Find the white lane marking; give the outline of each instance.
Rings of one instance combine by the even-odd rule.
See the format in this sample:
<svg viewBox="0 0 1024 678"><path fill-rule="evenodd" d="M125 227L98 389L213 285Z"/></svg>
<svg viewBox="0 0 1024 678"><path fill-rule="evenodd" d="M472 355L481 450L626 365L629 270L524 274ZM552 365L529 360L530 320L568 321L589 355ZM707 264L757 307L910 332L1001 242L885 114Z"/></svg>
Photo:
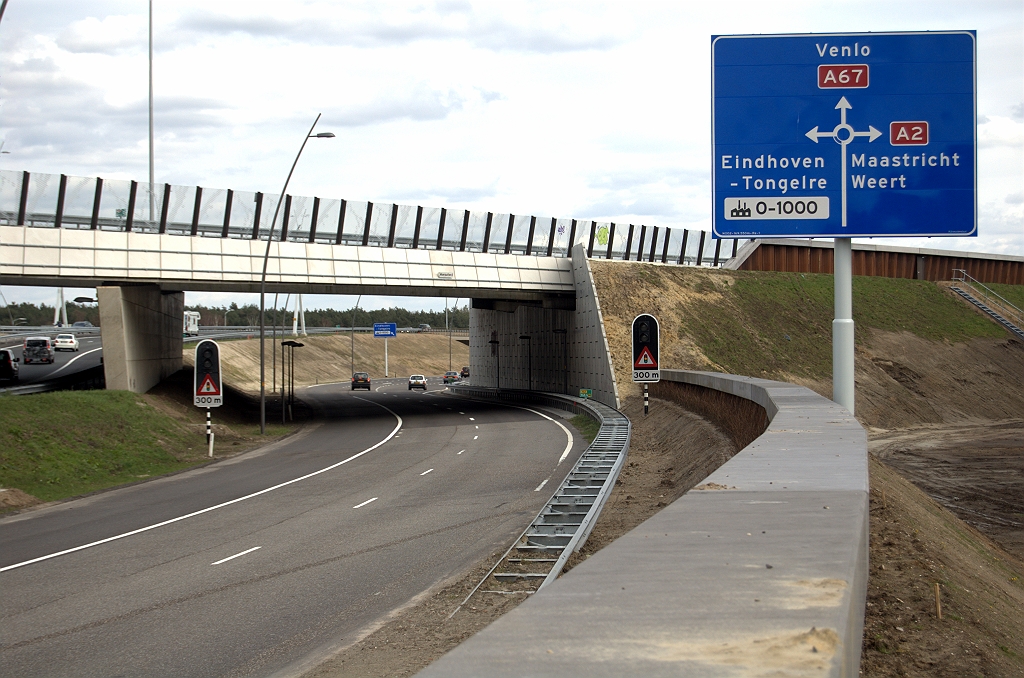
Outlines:
<svg viewBox="0 0 1024 678"><path fill-rule="evenodd" d="M475 429L479 429L479 425L477 425L476 424Z"/></svg>
<svg viewBox="0 0 1024 678"><path fill-rule="evenodd" d="M471 417L468 419L471 421L475 421L475 418ZM460 414L462 414L461 412Z"/></svg>
<svg viewBox="0 0 1024 678"><path fill-rule="evenodd" d="M357 505L352 507L353 509L357 509L362 507L375 501L379 498L378 497L374 497Z"/></svg>
<svg viewBox="0 0 1024 678"><path fill-rule="evenodd" d="M534 491L537 492L541 490L546 484L550 479L550 475L548 478L543 481L542 482Z"/></svg>
<svg viewBox="0 0 1024 678"><path fill-rule="evenodd" d="M211 565L218 565L231 560L252 552L261 548L262 547L257 546L228 557L218 561L211 563Z"/></svg>
<svg viewBox="0 0 1024 678"><path fill-rule="evenodd" d="M89 543L0 568L0 572L11 570L24 566L100 545L171 524L234 504L248 499L256 497L326 472L352 461L376 449L391 440L399 431L404 423L401 417L391 409L378 403L358 397L352 396L356 399L362 400L382 408L395 416L398 421L395 428L383 439L362 451L327 467L238 498L151 525Z"/></svg>
<svg viewBox="0 0 1024 678"><path fill-rule="evenodd" d="M466 413L461 411L459 413L460 415L464 415ZM472 420L472 418L469 419Z"/></svg>
<svg viewBox="0 0 1024 678"><path fill-rule="evenodd" d="M73 363L83 357L97 351L101 351L102 347L87 351L76 356L63 365L59 368L50 373L49 377L50 376L54 375L70 366Z"/></svg>
<svg viewBox="0 0 1024 678"><path fill-rule="evenodd" d="M434 470L435 469L431 468L424 472L418 475L423 476L424 476L428 474Z"/></svg>
<svg viewBox="0 0 1024 678"><path fill-rule="evenodd" d="M557 463L561 464L567 457L572 448L573 442L572 433L563 424L542 412L526 407L513 405L503 404L506 407L528 411L552 422L561 428L567 437L567 444ZM484 403L489 401L480 401Z"/></svg>
<svg viewBox="0 0 1024 678"><path fill-rule="evenodd" d="M477 435L476 434L473 438L473 440L477 440L479 436Z"/></svg>
<svg viewBox="0 0 1024 678"><path fill-rule="evenodd" d="M467 450L464 449L462 450L461 450L456 454L460 455Z"/></svg>

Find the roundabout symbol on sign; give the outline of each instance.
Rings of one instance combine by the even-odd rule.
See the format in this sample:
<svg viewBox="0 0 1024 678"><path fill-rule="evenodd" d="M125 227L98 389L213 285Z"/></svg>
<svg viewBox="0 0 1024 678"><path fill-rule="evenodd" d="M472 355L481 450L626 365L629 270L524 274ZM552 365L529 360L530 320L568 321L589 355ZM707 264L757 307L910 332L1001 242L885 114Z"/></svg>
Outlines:
<svg viewBox="0 0 1024 678"><path fill-rule="evenodd" d="M868 137L869 143L875 141L883 133L869 124L868 131L856 131L846 121L846 112L853 107L844 95L839 101L835 108L840 110L840 123L830 132L820 132L817 125L805 134L806 136L817 144L820 137L830 137L842 147L841 181L842 227L847 227L847 145L853 141L855 137Z"/></svg>

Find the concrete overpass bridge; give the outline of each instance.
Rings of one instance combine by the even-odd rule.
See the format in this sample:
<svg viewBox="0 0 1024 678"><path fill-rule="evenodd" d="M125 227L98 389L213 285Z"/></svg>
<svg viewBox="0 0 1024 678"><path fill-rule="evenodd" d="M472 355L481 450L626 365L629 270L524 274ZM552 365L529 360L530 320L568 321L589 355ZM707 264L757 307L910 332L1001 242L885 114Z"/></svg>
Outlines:
<svg viewBox="0 0 1024 678"><path fill-rule="evenodd" d="M653 226L284 195L57 175L0 170L0 283L21 285L97 287L99 299L108 387L144 392L181 367L181 321L184 291L257 292L275 207L284 201L270 250L266 284L269 291L314 294L362 294L471 297L471 363L476 379L488 385L573 392L591 387L597 400L616 407L617 392L587 259L594 257L657 262L669 265L720 266L737 253L737 241L710 240L708 232Z"/></svg>

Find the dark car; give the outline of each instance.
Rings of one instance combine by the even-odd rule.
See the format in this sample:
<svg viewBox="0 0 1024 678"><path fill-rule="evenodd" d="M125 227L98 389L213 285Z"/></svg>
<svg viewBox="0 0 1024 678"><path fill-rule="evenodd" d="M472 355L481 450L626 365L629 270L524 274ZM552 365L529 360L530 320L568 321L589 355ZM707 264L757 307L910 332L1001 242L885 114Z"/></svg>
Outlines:
<svg viewBox="0 0 1024 678"><path fill-rule="evenodd" d="M468 379L470 375L470 370L469 366L465 366L461 368L460 377L463 379Z"/></svg>
<svg viewBox="0 0 1024 678"><path fill-rule="evenodd" d="M371 388L371 381L367 372L357 372L353 374L351 384L351 389L355 390L359 388L364 388L369 391Z"/></svg>
<svg viewBox="0 0 1024 678"><path fill-rule="evenodd" d="M0 380L4 380L13 383L18 383L19 379L19 360L14 354L14 352L8 349L0 349Z"/></svg>
<svg viewBox="0 0 1024 678"><path fill-rule="evenodd" d="M95 326L89 321L77 321L72 324L72 327L79 328L90 328Z"/></svg>

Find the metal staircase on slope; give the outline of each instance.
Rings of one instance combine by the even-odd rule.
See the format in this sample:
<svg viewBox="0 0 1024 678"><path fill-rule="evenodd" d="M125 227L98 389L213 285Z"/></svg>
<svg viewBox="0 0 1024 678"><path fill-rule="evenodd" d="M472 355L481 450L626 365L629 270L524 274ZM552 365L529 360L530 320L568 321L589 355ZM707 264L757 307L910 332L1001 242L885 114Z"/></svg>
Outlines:
<svg viewBox="0 0 1024 678"><path fill-rule="evenodd" d="M577 411L586 410L601 423L599 432L545 506L524 532L452 615L475 594L528 595L541 589L560 575L572 553L583 546L592 529L625 461L631 434L631 422L618 411L601 403L545 394L541 404ZM472 395L472 389L461 388L457 391L464 395ZM540 394L531 394L531 400L536 403Z"/></svg>
<svg viewBox="0 0 1024 678"><path fill-rule="evenodd" d="M951 290L983 311L1018 337L1024 340L1024 312L989 288L979 282L961 269L954 269L953 282L958 284L951 285Z"/></svg>

